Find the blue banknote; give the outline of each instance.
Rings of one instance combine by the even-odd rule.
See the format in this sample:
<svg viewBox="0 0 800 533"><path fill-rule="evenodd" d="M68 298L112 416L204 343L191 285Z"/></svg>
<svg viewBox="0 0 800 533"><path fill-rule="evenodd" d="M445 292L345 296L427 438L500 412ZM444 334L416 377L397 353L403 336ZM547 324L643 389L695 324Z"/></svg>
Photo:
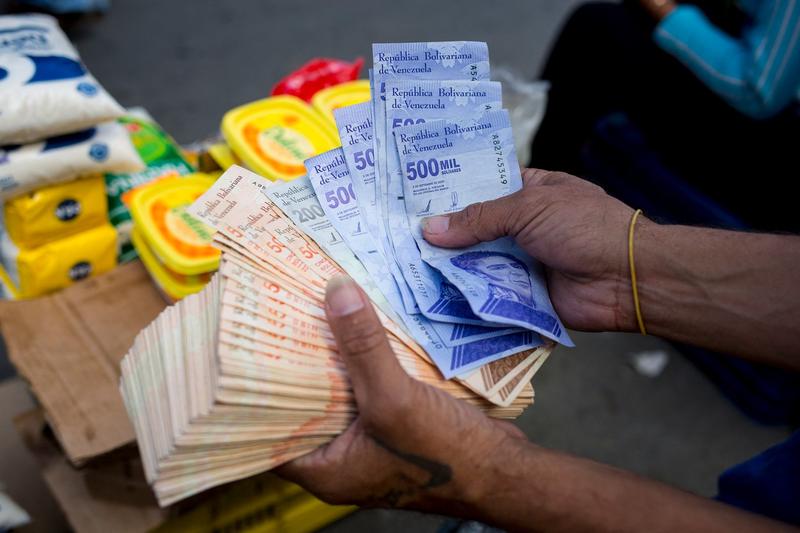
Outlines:
<svg viewBox="0 0 800 533"><path fill-rule="evenodd" d="M386 175L388 235L393 247L398 265L422 313L434 320L465 324L485 325L485 321L473 313L463 295L436 270L422 260L417 244L411 234L404 199L403 174L394 137L391 133L387 139L388 145L386 167ZM403 125L416 124L438 119L448 119L472 123L487 111L502 108L502 91L500 83L487 81L449 80L397 80L386 82L386 122L390 132Z"/></svg>
<svg viewBox="0 0 800 533"><path fill-rule="evenodd" d="M381 225L379 244L383 249L388 261L396 261L394 249L388 236L386 163L388 150L385 105L385 83L390 80L409 79L440 79L485 80L489 78L489 55L486 43L465 41L441 42L381 43L373 44L373 67L371 74L374 133L374 146L377 164L375 168L376 175L375 186L377 200L376 217ZM408 312L419 312L416 301L408 302L405 296L406 291L402 291L404 304ZM407 283L402 276L395 281L401 286Z"/></svg>
<svg viewBox="0 0 800 533"><path fill-rule="evenodd" d="M529 256L509 238L479 244L465 249L445 249L430 245L421 236L421 221L424 217L458 211L473 203L490 200L513 193L522 187L522 183L508 113L504 110L486 112L480 119L472 122L441 120L406 126L396 129L395 136L403 169L404 198L410 227L424 260L439 271L463 293L474 313L487 321L524 327L566 345L573 344L551 304L543 271L540 264Z"/></svg>
<svg viewBox="0 0 800 533"><path fill-rule="evenodd" d="M374 122L372 118L372 105L368 102L338 108L333 111L339 136L361 213L376 213L375 170L376 159L373 142ZM378 217L364 217L367 230L375 240L379 239Z"/></svg>
<svg viewBox="0 0 800 533"><path fill-rule="evenodd" d="M456 347L447 347L430 326L430 322L424 316L398 312L397 325L404 325L410 336L424 348L446 379L467 374L483 365L515 353L541 345L541 339L529 331L498 337L470 342ZM372 283L366 271L326 216L308 177L303 176L290 182L276 183L263 191L289 218L309 235L336 262L375 299L369 289ZM397 317L392 311L386 314L393 318Z"/></svg>
<svg viewBox="0 0 800 533"><path fill-rule="evenodd" d="M355 188L341 147L305 160L308 178L327 217L338 233L363 265L396 313L400 314L404 311L397 286L390 274L390 267L397 267L387 262L378 248L376 242L365 229L366 224L356 197ZM475 317L476 324L462 325L431 321L429 325L445 346L454 347L478 340L482 340L515 332L512 328L504 327L497 328L485 326L485 322ZM441 295L440 302L446 306L461 305L469 309L466 299L451 285L451 293Z"/></svg>

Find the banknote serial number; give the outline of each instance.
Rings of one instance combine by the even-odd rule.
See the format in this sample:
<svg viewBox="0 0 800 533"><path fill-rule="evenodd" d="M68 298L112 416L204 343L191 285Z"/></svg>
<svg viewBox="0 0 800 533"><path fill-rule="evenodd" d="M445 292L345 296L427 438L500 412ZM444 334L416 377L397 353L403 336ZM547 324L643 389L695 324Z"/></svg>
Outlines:
<svg viewBox="0 0 800 533"><path fill-rule="evenodd" d="M492 146L496 159L496 165L499 175L499 182L504 185L508 183L508 170L505 163L505 159L502 144L499 134L495 133L492 136Z"/></svg>

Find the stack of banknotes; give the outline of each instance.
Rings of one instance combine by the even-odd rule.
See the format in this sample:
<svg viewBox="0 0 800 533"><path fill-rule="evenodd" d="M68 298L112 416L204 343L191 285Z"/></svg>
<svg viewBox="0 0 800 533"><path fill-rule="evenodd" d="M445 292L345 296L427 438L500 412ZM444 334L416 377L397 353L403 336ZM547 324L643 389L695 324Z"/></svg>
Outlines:
<svg viewBox="0 0 800 533"><path fill-rule="evenodd" d="M360 284L373 302L400 363L411 376L442 389L496 417L515 418L534 400L530 381L557 343L572 344L552 307L540 265L507 238L454 251L433 247L421 237L422 218L461 210L469 204L511 194L522 186L508 114L502 107L501 85L491 81L487 44L471 42L373 44L372 102L337 109L335 116L342 146L306 160L307 177L276 184L234 165L188 211L215 231L214 244L223 252L219 272L204 290L167 309L141 333L122 362L121 393L134 426L147 477L163 506L216 485L265 471L325 444L345 429L357 413L345 369L324 314L324 291L328 279L344 272Z"/></svg>

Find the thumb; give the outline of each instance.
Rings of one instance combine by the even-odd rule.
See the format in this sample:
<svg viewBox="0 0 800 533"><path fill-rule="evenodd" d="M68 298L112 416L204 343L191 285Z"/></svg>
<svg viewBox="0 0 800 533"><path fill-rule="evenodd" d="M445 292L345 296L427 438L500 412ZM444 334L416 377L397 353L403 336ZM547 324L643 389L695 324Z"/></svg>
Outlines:
<svg viewBox="0 0 800 533"><path fill-rule="evenodd" d="M385 331L368 298L358 285L349 276L339 275L328 281L325 298L325 309L329 324L336 341L339 353L346 366L360 412L364 414L368 409L376 408L380 409L381 405L403 393L403 387L410 378L402 368L389 344Z"/></svg>
<svg viewBox="0 0 800 533"><path fill-rule="evenodd" d="M422 223L422 230L424 238L433 245L448 248L456 248L468 246L481 242L489 241L513 234L513 228L516 222L516 208L519 198L519 192L508 196L493 200L469 205L464 210L446 215L436 216L425 218Z"/></svg>

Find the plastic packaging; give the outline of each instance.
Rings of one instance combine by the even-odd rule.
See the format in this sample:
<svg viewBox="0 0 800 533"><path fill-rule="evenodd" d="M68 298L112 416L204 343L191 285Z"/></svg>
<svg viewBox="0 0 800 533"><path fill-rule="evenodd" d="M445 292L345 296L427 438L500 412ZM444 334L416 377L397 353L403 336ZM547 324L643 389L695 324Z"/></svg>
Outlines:
<svg viewBox="0 0 800 533"><path fill-rule="evenodd" d="M168 302L173 303L189 295L200 291L212 277L213 273L209 273L187 276L176 272L172 270L159 260L153 251L138 231L134 228L131 234L131 239L139 257L158 288Z"/></svg>
<svg viewBox="0 0 800 533"><path fill-rule="evenodd" d="M314 108L323 116L328 119L335 129L335 120L333 115L333 111L339 108L366 102L370 100L371 95L369 81L367 80L356 80L329 87L318 92L313 96L311 102Z"/></svg>
<svg viewBox="0 0 800 533"><path fill-rule="evenodd" d="M214 231L188 213L185 208L191 204L215 182L214 178L201 174L193 174L185 177L163 179L133 190L129 199L129 203L134 222L134 245L157 284L172 298L176 299L201 289L208 278L204 276L218 269L220 252L210 245Z"/></svg>
<svg viewBox="0 0 800 533"><path fill-rule="evenodd" d="M85 129L95 124L119 118L125 111L102 87L83 65L78 54L52 16L28 14L0 16L0 129L0 145L26 143L45 138Z"/></svg>
<svg viewBox="0 0 800 533"><path fill-rule="evenodd" d="M334 127L330 124L316 111L301 100L292 96L278 96L261 100L235 108L226 113L222 122L222 132L229 146L240 159L255 172L273 180L283 180L288 181L305 174L303 160L339 146L338 135Z"/></svg>
<svg viewBox="0 0 800 533"><path fill-rule="evenodd" d="M125 194L136 187L158 179L190 174L195 171L185 159L180 148L145 111L136 109L131 111L119 121L126 129L136 150L146 166L143 170L136 172L104 174L108 204L108 215L111 223L118 231L120 247L120 263L136 258L136 253L131 243L132 219L128 208L123 199Z"/></svg>
<svg viewBox="0 0 800 533"><path fill-rule="evenodd" d="M140 171L143 167L143 163L133 146L124 127L116 122L109 122L84 131L52 138L39 142L21 146L7 146L0 148L0 200L6 200L52 184L61 183L97 173Z"/></svg>
<svg viewBox="0 0 800 533"><path fill-rule="evenodd" d="M7 202L4 207L4 218L5 228L10 238L17 246L25 248L34 248L104 224L108 223L105 184L102 175L92 177L40 189Z"/></svg>
<svg viewBox="0 0 800 533"><path fill-rule="evenodd" d="M14 285L18 297L23 298L36 297L68 286L77 281L109 271L116 266L117 247L115 230L108 224L30 249L19 248L12 242L7 233L2 234L0 245L5 268Z"/></svg>
<svg viewBox="0 0 800 533"><path fill-rule="evenodd" d="M547 105L549 82L545 81L531 81L527 80L508 68L500 67L494 69L492 78L503 83L503 99L504 107L509 110L513 131L515 148L520 165L527 165L530 159L530 149L534 138L544 117Z"/></svg>
<svg viewBox="0 0 800 533"><path fill-rule="evenodd" d="M309 103L315 93L328 87L357 79L363 64L363 59L359 58L351 63L336 59L320 58L314 58L295 71L285 77L276 84L272 91L271 96L284 95L293 95Z"/></svg>

